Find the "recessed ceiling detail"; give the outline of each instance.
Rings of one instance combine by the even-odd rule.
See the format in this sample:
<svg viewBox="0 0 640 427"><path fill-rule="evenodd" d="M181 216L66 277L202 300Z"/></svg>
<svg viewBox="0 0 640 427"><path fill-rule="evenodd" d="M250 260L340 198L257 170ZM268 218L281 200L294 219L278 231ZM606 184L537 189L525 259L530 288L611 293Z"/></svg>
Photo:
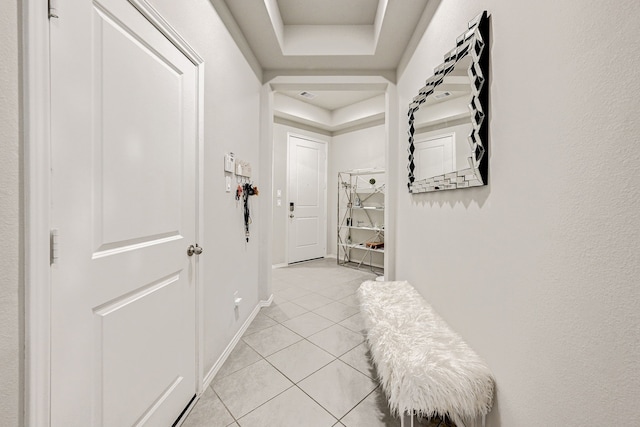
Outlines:
<svg viewBox="0 0 640 427"><path fill-rule="evenodd" d="M380 0L211 0L232 35L254 69L260 67L266 81L278 75L310 75L314 73L324 75L380 75L392 80L406 50L415 47L436 7L430 7L429 0L394 1Z"/></svg>
<svg viewBox="0 0 640 427"><path fill-rule="evenodd" d="M307 91L281 90L276 92L293 98L297 98L312 105L331 111L351 105L377 96L384 95L384 91L380 90L322 90L311 93ZM311 98L303 94L312 94Z"/></svg>
<svg viewBox="0 0 640 427"><path fill-rule="evenodd" d="M280 11L283 25L373 25L375 21L379 1L377 0L301 0L277 0L278 7Z"/></svg>
<svg viewBox="0 0 640 427"><path fill-rule="evenodd" d="M351 19L356 19L357 10L351 2L331 0L327 3L335 3L336 7L332 9L327 5L318 19L308 18L310 22L322 22L322 24L288 24L284 16L289 16L290 22L303 22L303 5L310 7L306 14L311 18L313 10L319 8L319 2L311 0L304 0L299 2L271 0L264 0L265 5L280 47L281 53L285 56L321 56L334 55L338 56L355 55L374 55L387 8L388 0L377 0L372 4L371 0L355 0L354 3L365 3L370 8L374 5L374 18L371 24L346 24Z"/></svg>

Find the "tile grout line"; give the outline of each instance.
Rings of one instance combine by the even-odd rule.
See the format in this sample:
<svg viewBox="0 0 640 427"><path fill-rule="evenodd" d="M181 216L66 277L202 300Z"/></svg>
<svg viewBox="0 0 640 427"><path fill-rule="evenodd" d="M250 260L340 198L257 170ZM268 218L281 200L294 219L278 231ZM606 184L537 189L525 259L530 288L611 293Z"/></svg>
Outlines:
<svg viewBox="0 0 640 427"><path fill-rule="evenodd" d="M308 340L307 337L301 337L302 339L267 356L263 356L259 353L260 357L264 360L288 380L295 386L334 418L338 423L343 418L379 387L379 385L362 399L341 418L339 419L331 412L300 387L299 383L303 381L327 366L332 363L338 360L353 369L357 372L370 378L369 376L361 372L346 362L339 358L352 350L356 347L362 344L362 342L346 351L339 356L336 356L314 343ZM328 354L333 358L331 361L323 365L298 381L296 383L283 372L270 362L267 358L296 344L302 341L306 341ZM247 413L243 415L243 417L256 410L267 403L291 388L292 387L287 388L287 389L261 404ZM334 323L326 329L339 324L329 319ZM257 350L247 343L246 344L250 347L257 353ZM295 331L291 331L299 336ZM283 325L286 329L286 325ZM373 380L377 382L374 378Z"/></svg>
<svg viewBox="0 0 640 427"><path fill-rule="evenodd" d="M238 424L238 421L230 410L224 402L218 393L214 390L212 385L208 386L211 388L213 392L218 398L225 409L227 411L234 421L234 423Z"/></svg>
<svg viewBox="0 0 640 427"><path fill-rule="evenodd" d="M289 390L295 387L297 385L296 384L292 382L291 386L287 387L286 389L269 399L252 409L248 412L242 415L236 422L240 425L239 420L252 413L276 398L284 393Z"/></svg>
<svg viewBox="0 0 640 427"><path fill-rule="evenodd" d="M336 423L340 421L341 420L326 408L310 395L296 383L295 386L303 393L307 396L320 407L333 417L336 421Z"/></svg>
<svg viewBox="0 0 640 427"><path fill-rule="evenodd" d="M361 400L357 403L342 416L338 421L340 422L350 413L354 411L354 409L367 399L370 395L374 393L381 387L379 383L378 384L370 393L369 393Z"/></svg>
<svg viewBox="0 0 640 427"><path fill-rule="evenodd" d="M347 331L358 334L363 335L360 331L355 331L341 324L339 324L359 314L359 310L343 319L336 321L314 311L331 304L337 303L346 307L357 308L350 304L345 304L342 300L352 297L356 291L347 295L342 296L338 299L324 295L287 281L282 289L296 289L303 290L307 293L292 299L286 299L281 296L277 297L285 301L279 304L290 303L306 311L292 317L281 320L276 319L261 311L257 314L265 316L276 324L254 331L241 337L242 342L259 356L259 360L219 378L224 378L250 367L263 360L277 372L283 376L291 385L284 390L252 409L241 417L236 419L218 393L213 388L213 382L210 386L226 410L231 416L235 423L240 424L239 419L253 412L294 387L301 391L309 398L330 415L336 421L332 425L338 423L380 387L378 378L372 378L340 358L366 342L366 336L362 336L364 340L349 348L337 356L311 341L308 338L337 325ZM375 388L359 401L341 417L339 418L318 402L304 390L300 387L300 383L338 360L358 373L372 380L377 384ZM267 358L287 349L303 341L307 342L330 356L332 360L323 364L302 378L298 381L294 381L269 361ZM273 327L280 325L301 339L265 356L258 352L256 348L244 340L244 338ZM300 334L283 323L307 314L312 313L332 323L331 325L320 329L306 337ZM312 309L297 304L294 300L306 297L310 298L319 297L330 301ZM360 278L346 279L332 285L336 287L349 284L355 281L364 280L372 280L365 276ZM273 295L278 296L276 290ZM327 266L328 271L332 269Z"/></svg>

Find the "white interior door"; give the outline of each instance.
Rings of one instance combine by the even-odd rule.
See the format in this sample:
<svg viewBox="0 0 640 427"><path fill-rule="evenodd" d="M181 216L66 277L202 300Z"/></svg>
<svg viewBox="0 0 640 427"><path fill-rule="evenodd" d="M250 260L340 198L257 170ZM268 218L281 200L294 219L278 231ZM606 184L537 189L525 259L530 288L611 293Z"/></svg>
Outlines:
<svg viewBox="0 0 640 427"><path fill-rule="evenodd" d="M170 426L196 393L196 369L195 276L197 256L188 257L187 249L196 239L197 68L127 0L100 0L75 2L59 2L58 16L51 24L52 143L52 225L59 231L58 260L52 266L51 335L51 426Z"/></svg>
<svg viewBox="0 0 640 427"><path fill-rule="evenodd" d="M415 175L417 180L423 179L445 174L456 170L455 145L455 139L453 134L449 134L427 139L415 143L415 154L417 167Z"/></svg>
<svg viewBox="0 0 640 427"><path fill-rule="evenodd" d="M288 231L289 238L288 251L288 262L292 263L326 256L326 143L319 142L289 135L289 181L288 198L289 204L287 212L289 216Z"/></svg>

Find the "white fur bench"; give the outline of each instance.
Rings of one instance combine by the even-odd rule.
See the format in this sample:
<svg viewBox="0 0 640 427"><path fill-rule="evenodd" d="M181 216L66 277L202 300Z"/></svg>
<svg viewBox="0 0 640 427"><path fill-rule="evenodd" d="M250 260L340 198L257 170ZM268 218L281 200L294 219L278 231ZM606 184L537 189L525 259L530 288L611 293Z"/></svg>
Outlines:
<svg viewBox="0 0 640 427"><path fill-rule="evenodd" d="M385 282L366 281L357 289L367 333L367 339L380 381L393 413L401 416L403 425L405 414L411 415L412 426L414 415L428 418L447 416L459 427L474 424L481 418L484 426L485 417L492 407L494 388L494 379L488 367L480 358L445 322L407 281Z"/></svg>

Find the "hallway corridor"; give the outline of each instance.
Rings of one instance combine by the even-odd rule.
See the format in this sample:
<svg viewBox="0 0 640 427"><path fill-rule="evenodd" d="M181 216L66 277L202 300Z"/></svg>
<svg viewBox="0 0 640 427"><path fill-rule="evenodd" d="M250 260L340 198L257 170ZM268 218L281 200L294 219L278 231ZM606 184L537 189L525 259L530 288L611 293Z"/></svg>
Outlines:
<svg viewBox="0 0 640 427"><path fill-rule="evenodd" d="M322 259L273 270L273 304L260 311L183 425L187 427L241 426L246 427L327 427L336 426L357 427L400 426L399 421L389 415L385 398L375 379L376 375L368 356L361 317L355 292L360 284L375 277L372 273L337 266L334 259Z"/></svg>

